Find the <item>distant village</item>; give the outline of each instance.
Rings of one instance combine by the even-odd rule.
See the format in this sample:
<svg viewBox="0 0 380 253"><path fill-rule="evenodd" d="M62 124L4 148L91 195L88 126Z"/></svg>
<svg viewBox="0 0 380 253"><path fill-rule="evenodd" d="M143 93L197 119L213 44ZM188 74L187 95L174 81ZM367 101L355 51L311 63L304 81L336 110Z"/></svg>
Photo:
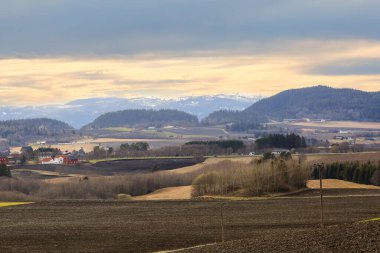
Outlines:
<svg viewBox="0 0 380 253"><path fill-rule="evenodd" d="M75 165L84 159L86 154L84 150L74 151L71 152L67 151L60 151L59 149L48 147L40 147L34 150L32 146L24 146L18 151L14 151L12 152L8 149L0 151L0 164L10 165L17 165L24 164L29 161L33 161L38 164L44 164L67 165Z"/></svg>

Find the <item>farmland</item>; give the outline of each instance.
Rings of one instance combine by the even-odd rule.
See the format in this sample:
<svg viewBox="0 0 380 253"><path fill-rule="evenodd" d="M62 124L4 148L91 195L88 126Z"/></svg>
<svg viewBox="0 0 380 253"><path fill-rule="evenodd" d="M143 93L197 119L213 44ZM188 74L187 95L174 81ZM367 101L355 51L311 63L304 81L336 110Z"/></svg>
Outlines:
<svg viewBox="0 0 380 253"><path fill-rule="evenodd" d="M191 200L191 196L192 186L180 186L176 187L171 187L163 188L148 194L140 196L134 197L135 200L176 200L184 199Z"/></svg>
<svg viewBox="0 0 380 253"><path fill-rule="evenodd" d="M232 253L236 252L240 253L263 252L378 252L380 245L377 239L380 235L379 222L373 223L348 224L337 226L328 227L322 231L318 229L306 231L293 231L285 233L281 232L263 233L254 238L229 242L222 244L218 244L181 251L181 252L204 253L213 252ZM273 243L273 238L276 238L276 243Z"/></svg>
<svg viewBox="0 0 380 253"><path fill-rule="evenodd" d="M74 142L66 143L59 143L48 145L53 148L57 148L61 150L79 150L83 148L85 152L89 152L93 150L97 146L111 147L116 148L120 147L120 145L124 143L145 142L149 143L150 147L157 148L169 146L182 144L186 142L186 139L174 139L168 138L164 139L164 138L158 139L146 138L140 139L142 138L96 138L92 139L80 139ZM21 147L20 146L16 147L12 147L11 150L13 152L20 151ZM41 144L31 144L33 148L38 148Z"/></svg>
<svg viewBox="0 0 380 253"><path fill-rule="evenodd" d="M36 173L41 176L60 177L70 177L76 174L77 175L119 175L132 172L142 172L146 173L155 170L171 170L194 165L203 160L198 161L190 157L169 157L155 158L153 157L148 159L146 158L122 159L100 160L98 162L94 161L94 163L85 163L74 166L56 165L21 165L12 170L19 176L28 176L27 171L30 174Z"/></svg>
<svg viewBox="0 0 380 253"><path fill-rule="evenodd" d="M92 164L88 163L76 167L60 166L44 166L30 165L15 170L15 174L28 172L40 174L39 179L52 186L46 188L48 192L66 187L65 193L75 189L92 189L107 193L103 200L89 200L96 195L84 195L88 200L81 199L80 195L58 195L52 199L47 195L36 195L36 199L24 200L37 202L32 204L0 207L0 252L152 252L178 249L213 243L209 246L192 249L188 252L275 252L300 248L312 252L312 246L316 252L326 251L329 247L337 247L338 251L349 245L358 245L366 252L379 248L374 239L379 233L379 225L357 223L364 220L375 220L380 217L380 188L335 180L324 180L326 234L321 234L319 227L320 215L318 182L309 180L309 190L302 189L298 192L247 198L235 196L204 196L196 200L190 200L192 178L207 169L218 168L218 164L223 161L247 164L256 157L231 156L209 158L203 162L192 159L177 157L146 159L107 160ZM336 160L379 160L379 153L307 155L307 162L332 162ZM112 190L124 185L127 186L134 177L139 187L153 182L160 186L129 197L125 191L126 200L113 200L119 192ZM221 245L220 212L222 206L225 228L226 243ZM89 176L89 180L80 182L69 177L83 177ZM54 188L54 184L58 184L65 181L70 182L64 186ZM159 163L161 172L151 172ZM346 241L348 245L335 245L340 240ZM320 238L321 243L309 238ZM356 238L358 234L363 235L360 240ZM82 200L61 200L65 198Z"/></svg>
<svg viewBox="0 0 380 253"><path fill-rule="evenodd" d="M350 182L334 179L325 179L322 181L322 185L324 189L376 189L380 190L380 187L372 185L367 185ZM318 189L320 188L319 184L319 180L309 180L307 184L307 187L311 189Z"/></svg>
<svg viewBox="0 0 380 253"><path fill-rule="evenodd" d="M379 130L380 128L380 122L368 122L348 121L328 121L324 122L302 122L292 123L289 125L301 126L312 127L333 128L355 129L375 129Z"/></svg>
<svg viewBox="0 0 380 253"><path fill-rule="evenodd" d="M272 251L288 245L277 243L285 235L289 235L283 240L291 246L291 242L285 240L293 235L318 233L319 219L319 199L311 197L291 198L266 199L257 201L233 201L229 202L209 201L163 201L145 202L91 201L54 201L42 202L29 205L5 207L0 208L0 236L2 240L0 247L0 252L150 252L182 248L211 243L220 242L221 238L220 227L220 208L223 203L225 230L225 237L227 241L243 239L249 240L262 240L265 247L272 246ZM380 217L380 196L371 197L326 198L325 211L326 222L327 226L340 225ZM363 247L378 243L374 238L363 238ZM299 240L301 249L309 244L319 244L311 240ZM206 252L219 252L219 248L210 247ZM259 250L261 245L256 245ZM270 252L269 248L264 252Z"/></svg>
<svg viewBox="0 0 380 253"><path fill-rule="evenodd" d="M31 202L0 202L0 207L4 207L15 206L22 205L31 204Z"/></svg>

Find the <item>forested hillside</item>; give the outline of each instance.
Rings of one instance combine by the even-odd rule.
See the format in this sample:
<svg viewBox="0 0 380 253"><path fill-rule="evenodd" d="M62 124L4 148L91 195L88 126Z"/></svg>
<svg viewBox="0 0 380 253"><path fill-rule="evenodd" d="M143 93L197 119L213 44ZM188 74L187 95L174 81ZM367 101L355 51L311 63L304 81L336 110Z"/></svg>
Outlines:
<svg viewBox="0 0 380 253"><path fill-rule="evenodd" d="M74 129L66 123L59 121L50 119L42 118L37 119L12 120L4 121L0 121L0 134L1 138L7 139L10 145L21 145L33 140L38 140L52 138L57 138L74 134Z"/></svg>
<svg viewBox="0 0 380 253"><path fill-rule="evenodd" d="M304 118L335 120L372 121L380 121L380 92L366 92L350 89L336 89L324 86L316 86L307 88L288 90L268 98L260 100L241 112L231 111L218 111L211 114L203 121L206 124L211 124L232 123L231 130L246 130L252 128L258 127L258 123L262 123L271 120L281 120L289 118L295 119Z"/></svg>
<svg viewBox="0 0 380 253"><path fill-rule="evenodd" d="M241 128L253 127L255 128L260 127L259 124L266 121L266 117L264 115L254 112L250 113L246 113L243 111L221 110L215 112L211 114L206 118L202 122L202 124L207 125L215 125L228 124L228 128L231 130L237 130Z"/></svg>
<svg viewBox="0 0 380 253"><path fill-rule="evenodd" d="M335 120L377 121L380 121L380 92L366 92L350 89L336 89L324 86L316 86L316 87L288 90L266 99L261 100L244 110L245 113L261 113L271 119L281 120L288 118L313 118Z"/></svg>
<svg viewBox="0 0 380 253"><path fill-rule="evenodd" d="M127 110L108 113L102 115L98 117L95 121L88 125L83 128L88 129L98 129L112 127L141 127L154 126L158 127L166 125L194 126L198 124L198 119L196 116L183 112L175 110L164 109L160 110L149 110L140 109L136 110Z"/></svg>

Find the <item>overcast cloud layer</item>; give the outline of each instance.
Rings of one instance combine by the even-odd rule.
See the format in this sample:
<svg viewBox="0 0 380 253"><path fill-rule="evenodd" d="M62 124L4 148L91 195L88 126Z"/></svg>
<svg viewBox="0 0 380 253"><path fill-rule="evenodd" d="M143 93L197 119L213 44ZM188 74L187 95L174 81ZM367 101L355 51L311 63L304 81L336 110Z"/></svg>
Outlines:
<svg viewBox="0 0 380 253"><path fill-rule="evenodd" d="M2 0L0 7L0 82L0 101L16 104L35 103L55 98L60 93L58 101L65 101L81 97L117 95L122 96L153 96L174 97L180 89L181 95L240 92L269 95L285 89L313 85L322 83L336 87L348 87L369 90L379 90L380 70L380 33L378 27L380 20L380 1L376 0L233 0L84 0ZM21 101L13 99L20 91L29 92L30 96ZM82 94L75 92L81 87Z"/></svg>

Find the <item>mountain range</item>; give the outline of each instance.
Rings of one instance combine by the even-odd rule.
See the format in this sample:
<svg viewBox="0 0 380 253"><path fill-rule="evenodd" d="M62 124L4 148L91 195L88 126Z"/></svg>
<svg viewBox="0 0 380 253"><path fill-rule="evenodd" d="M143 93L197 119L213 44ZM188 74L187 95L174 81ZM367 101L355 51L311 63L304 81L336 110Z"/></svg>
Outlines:
<svg viewBox="0 0 380 253"><path fill-rule="evenodd" d="M75 100L62 105L29 106L21 107L4 106L0 107L0 120L26 119L29 118L49 118L63 121L78 129L91 122L101 115L106 113L111 112L129 109L174 109L186 112L194 115L201 119L205 118L214 111L225 109L238 110L242 110L246 108L263 97L257 96L221 95L215 95L211 96L200 96L184 97L176 99L144 98L134 98L130 99L113 97L103 98L94 98Z"/></svg>

